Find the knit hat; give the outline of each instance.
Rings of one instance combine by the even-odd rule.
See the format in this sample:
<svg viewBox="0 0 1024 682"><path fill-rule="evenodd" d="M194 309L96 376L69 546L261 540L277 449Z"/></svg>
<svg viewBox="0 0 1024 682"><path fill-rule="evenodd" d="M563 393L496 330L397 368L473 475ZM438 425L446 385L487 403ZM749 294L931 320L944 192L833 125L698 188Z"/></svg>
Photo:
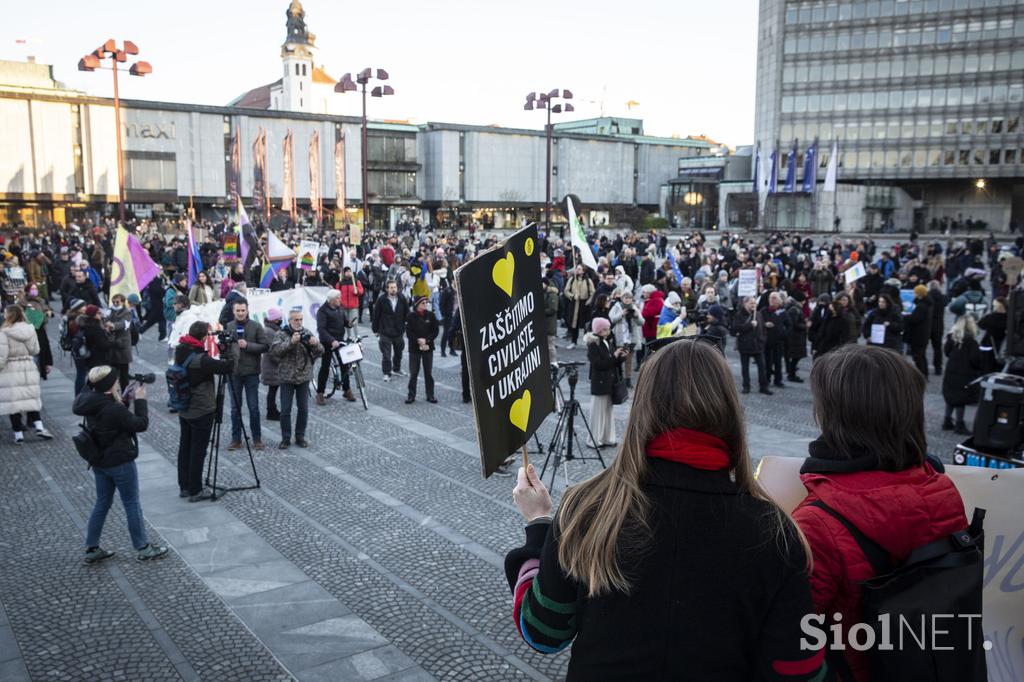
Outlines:
<svg viewBox="0 0 1024 682"><path fill-rule="evenodd" d="M923 298L927 296L928 290L925 285L917 285L913 290L916 298Z"/></svg>
<svg viewBox="0 0 1024 682"><path fill-rule="evenodd" d="M132 292L127 298L127 302L132 305L138 305L141 301L138 295Z"/></svg>
<svg viewBox="0 0 1024 682"><path fill-rule="evenodd" d="M85 305L85 303L83 300L76 298L71 298L69 302L68 308L69 312L75 310Z"/></svg>
<svg viewBox="0 0 1024 682"><path fill-rule="evenodd" d="M899 288L901 285L900 281L896 278L890 278L884 281L884 283L887 286L896 287L894 288Z"/></svg>
<svg viewBox="0 0 1024 682"><path fill-rule="evenodd" d="M708 314L713 317L720 322L724 320L725 315L724 310L721 305L717 304L712 304L708 309Z"/></svg>
<svg viewBox="0 0 1024 682"><path fill-rule="evenodd" d="M104 393L112 388L119 378L119 374L111 368L111 371L99 381L94 383L90 382L90 386L97 392Z"/></svg>
<svg viewBox="0 0 1024 682"><path fill-rule="evenodd" d="M641 287L640 291L641 297L649 297L655 290L656 292L656 287L652 284L646 284Z"/></svg>
<svg viewBox="0 0 1024 682"><path fill-rule="evenodd" d="M266 315L266 319L272 321L280 321L282 318L282 312L280 308L276 307L272 307L268 309Z"/></svg>
<svg viewBox="0 0 1024 682"><path fill-rule="evenodd" d="M90 304L85 307L83 314L87 317L94 317L100 310L98 306Z"/></svg>
<svg viewBox="0 0 1024 682"><path fill-rule="evenodd" d="M610 321L606 318L600 317L594 317L591 324L593 333L598 334L602 331L609 331L611 327Z"/></svg>
<svg viewBox="0 0 1024 682"><path fill-rule="evenodd" d="M426 296L419 296L414 299L414 303L413 305L414 309L422 302L426 302L430 299Z"/></svg>
<svg viewBox="0 0 1024 682"><path fill-rule="evenodd" d="M681 305L681 300L677 292L671 290L668 294L665 300L664 304L672 308L679 308Z"/></svg>

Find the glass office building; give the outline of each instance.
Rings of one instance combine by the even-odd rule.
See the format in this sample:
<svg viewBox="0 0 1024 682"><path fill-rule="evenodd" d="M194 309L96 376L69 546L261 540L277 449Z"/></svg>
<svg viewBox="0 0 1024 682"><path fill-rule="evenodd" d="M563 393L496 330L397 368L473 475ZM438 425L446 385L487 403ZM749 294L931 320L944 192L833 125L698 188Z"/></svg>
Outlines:
<svg viewBox="0 0 1024 682"><path fill-rule="evenodd" d="M813 139L819 139L819 182L823 177L833 139L840 141L840 181L857 191L862 206L850 208L843 216L847 229L877 229L890 224L898 230L926 230L962 226L969 219L994 231L1007 230L1012 222L1024 227L1024 4L1017 0L911 0L797 1L761 0L760 11L755 135L764 156L777 146L780 159L779 182L785 175L785 157L796 138L801 156ZM786 210L766 212L778 227L786 227L787 216L808 211L787 205ZM800 203L801 197L775 196L770 202Z"/></svg>

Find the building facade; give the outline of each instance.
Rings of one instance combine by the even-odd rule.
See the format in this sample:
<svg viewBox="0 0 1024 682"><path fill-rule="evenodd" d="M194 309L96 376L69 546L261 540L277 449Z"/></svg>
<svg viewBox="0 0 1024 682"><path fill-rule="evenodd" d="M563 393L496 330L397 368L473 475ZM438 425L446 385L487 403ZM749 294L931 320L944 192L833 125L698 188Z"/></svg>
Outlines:
<svg viewBox="0 0 1024 682"><path fill-rule="evenodd" d="M778 150L780 184L794 139L798 143L797 176L802 179L803 156L811 142L818 139L818 192L761 196L762 227L824 229L839 215L843 230L919 230L964 229L967 223L999 232L1024 222L1024 4L1014 0L760 0L755 131L764 173L771 150ZM839 144L839 181L856 200L845 202L820 190L833 139Z"/></svg>

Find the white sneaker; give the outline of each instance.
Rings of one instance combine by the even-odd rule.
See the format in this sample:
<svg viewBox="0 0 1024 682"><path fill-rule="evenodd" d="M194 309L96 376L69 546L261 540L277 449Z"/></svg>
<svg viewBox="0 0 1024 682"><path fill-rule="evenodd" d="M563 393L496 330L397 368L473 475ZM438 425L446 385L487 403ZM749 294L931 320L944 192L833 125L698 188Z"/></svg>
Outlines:
<svg viewBox="0 0 1024 682"><path fill-rule="evenodd" d="M54 438L54 436L44 428L37 428L35 432L37 437L44 440L50 440Z"/></svg>
<svg viewBox="0 0 1024 682"><path fill-rule="evenodd" d="M565 346L566 351L567 350L571 350L575 349L576 345L577 344L571 343Z"/></svg>
<svg viewBox="0 0 1024 682"><path fill-rule="evenodd" d="M385 374L383 377L384 382L391 382L392 377L391 376L390 374Z"/></svg>
<svg viewBox="0 0 1024 682"><path fill-rule="evenodd" d="M17 431L19 432L14 432L14 440L15 444L20 445L24 443L24 436L23 432Z"/></svg>

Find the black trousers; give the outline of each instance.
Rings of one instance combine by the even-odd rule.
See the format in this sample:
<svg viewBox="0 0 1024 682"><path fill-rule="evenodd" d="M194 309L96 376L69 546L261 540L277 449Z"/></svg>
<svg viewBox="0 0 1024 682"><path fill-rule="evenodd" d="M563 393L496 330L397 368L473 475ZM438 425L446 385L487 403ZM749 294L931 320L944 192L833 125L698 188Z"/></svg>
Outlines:
<svg viewBox="0 0 1024 682"><path fill-rule="evenodd" d="M787 378L791 379L795 377L798 369L798 365L800 361L800 358L792 358L786 357Z"/></svg>
<svg viewBox="0 0 1024 682"><path fill-rule="evenodd" d="M14 413L9 416L13 432L20 432L24 431L21 413ZM30 411L26 413L26 421L28 425L32 425L36 422L41 420L41 414L37 411Z"/></svg>
<svg viewBox="0 0 1024 682"><path fill-rule="evenodd" d="M943 345L943 331L941 328L937 330L933 330L930 338L933 355L933 364L937 374L941 374L943 365L944 352Z"/></svg>
<svg viewBox="0 0 1024 682"><path fill-rule="evenodd" d="M326 348L322 357L320 368L316 385L316 394L324 394L327 383L330 373L332 358L334 352L330 348ZM341 375L342 389L346 392L350 390L350 384L348 372L342 370Z"/></svg>
<svg viewBox="0 0 1024 682"><path fill-rule="evenodd" d="M276 397L277 399L278 386L274 385L272 386L268 386L267 395L267 414L275 414L279 413Z"/></svg>
<svg viewBox="0 0 1024 682"><path fill-rule="evenodd" d="M179 489L187 491L191 496L201 492L203 480L203 469L214 422L214 412L191 419L179 417L180 435L178 458L178 481Z"/></svg>
<svg viewBox="0 0 1024 682"><path fill-rule="evenodd" d="M428 399L434 398L434 380L432 374L433 351L421 351L416 348L410 347L409 354L409 374L408 393L409 397L415 397L416 393L418 377L421 365L423 369L426 395Z"/></svg>
<svg viewBox="0 0 1024 682"><path fill-rule="evenodd" d="M752 353L740 353L741 363L741 372L743 388L749 390L751 386L750 382L749 367L750 360L753 359L756 364L759 388L764 389L768 387L768 382L765 370L764 353L750 354Z"/></svg>
<svg viewBox="0 0 1024 682"><path fill-rule="evenodd" d="M765 354L765 360L766 380L769 384L773 381L777 386L783 383L782 369L783 367L783 357L785 349L784 345L780 344L766 345Z"/></svg>
<svg viewBox="0 0 1024 682"><path fill-rule="evenodd" d="M392 337L381 334L378 339L379 347L381 354L382 373L387 376L391 375L393 371L401 371L401 367L402 353L404 349L404 337L400 336Z"/></svg>
<svg viewBox="0 0 1024 682"><path fill-rule="evenodd" d="M927 344L917 347L910 347L909 351L915 366L924 376L927 381L928 375L928 367L926 355Z"/></svg>
<svg viewBox="0 0 1024 682"><path fill-rule="evenodd" d="M469 402L471 399L470 382L468 366L465 352L463 351L460 355L461 372L462 398L464 402Z"/></svg>
<svg viewBox="0 0 1024 682"><path fill-rule="evenodd" d="M452 336L451 332L452 326L452 315L448 315L443 321L443 329L441 341L441 349L442 353L451 352L455 352L451 345L451 340Z"/></svg>

